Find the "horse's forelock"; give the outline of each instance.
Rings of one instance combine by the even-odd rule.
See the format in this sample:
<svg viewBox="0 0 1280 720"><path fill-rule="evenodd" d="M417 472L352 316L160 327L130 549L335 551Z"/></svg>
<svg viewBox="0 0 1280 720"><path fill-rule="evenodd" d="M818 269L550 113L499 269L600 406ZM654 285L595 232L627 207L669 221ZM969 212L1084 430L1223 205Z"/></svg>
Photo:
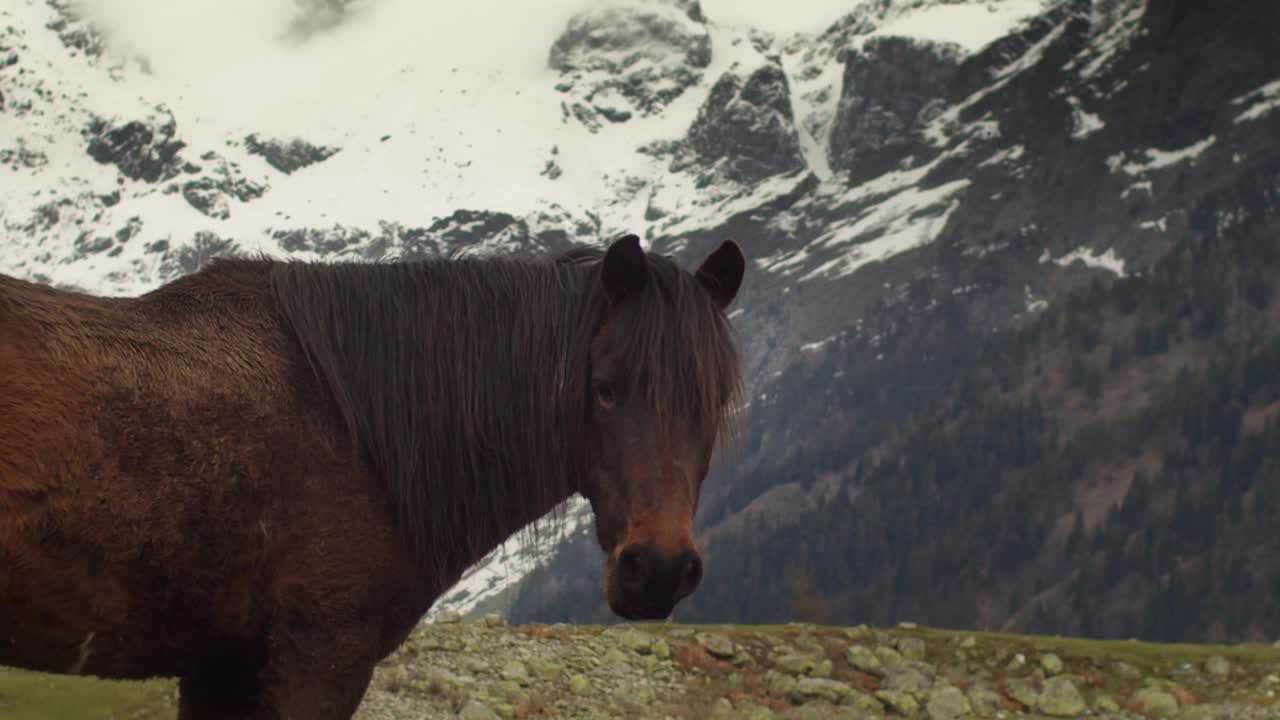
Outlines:
<svg viewBox="0 0 1280 720"><path fill-rule="evenodd" d="M626 325L621 334L623 365L631 370L630 380L639 384L635 389L651 409L660 427L669 426L669 430L690 430L723 438L731 435L736 426L741 396L740 362L730 323L695 277L665 257L649 255L649 279L643 291L622 314Z"/></svg>

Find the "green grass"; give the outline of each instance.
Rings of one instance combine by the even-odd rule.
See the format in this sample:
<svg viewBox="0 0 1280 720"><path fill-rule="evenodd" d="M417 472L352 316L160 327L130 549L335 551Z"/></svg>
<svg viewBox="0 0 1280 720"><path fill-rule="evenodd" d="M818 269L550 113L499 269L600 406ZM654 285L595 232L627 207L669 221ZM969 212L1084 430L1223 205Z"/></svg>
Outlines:
<svg viewBox="0 0 1280 720"><path fill-rule="evenodd" d="M176 705L174 701L174 684L169 681L126 682L101 680L92 678L42 674L0 667L0 720L171 720L176 717Z"/></svg>

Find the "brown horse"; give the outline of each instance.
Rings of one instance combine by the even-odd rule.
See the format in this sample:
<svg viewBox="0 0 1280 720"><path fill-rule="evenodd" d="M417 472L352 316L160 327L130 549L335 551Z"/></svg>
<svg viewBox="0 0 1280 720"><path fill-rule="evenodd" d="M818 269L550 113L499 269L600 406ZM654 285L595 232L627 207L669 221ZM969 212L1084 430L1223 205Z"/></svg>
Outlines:
<svg viewBox="0 0 1280 720"><path fill-rule="evenodd" d="M737 405L740 367L725 310L739 288L745 264L737 245L726 241L692 275L626 236L604 251L580 250L545 260L465 259L319 265L225 258L138 298L97 298L0 276L0 665L116 678L179 677L181 718L348 718L359 704L376 663L399 645L434 600L489 550L578 491L591 502L607 564L603 587L610 606L623 618L664 618L700 581L691 523L713 448Z"/></svg>

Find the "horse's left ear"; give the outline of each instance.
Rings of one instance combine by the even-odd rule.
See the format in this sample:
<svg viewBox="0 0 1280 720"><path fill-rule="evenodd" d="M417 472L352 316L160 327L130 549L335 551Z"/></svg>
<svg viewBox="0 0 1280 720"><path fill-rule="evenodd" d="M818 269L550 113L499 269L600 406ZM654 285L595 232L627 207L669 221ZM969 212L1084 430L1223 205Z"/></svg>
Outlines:
<svg viewBox="0 0 1280 720"><path fill-rule="evenodd" d="M644 253L640 246L639 239L636 235L625 235L612 243L607 250L602 262L601 273L603 285L611 303L616 304L628 297L640 294L647 282L648 267Z"/></svg>
<svg viewBox="0 0 1280 720"><path fill-rule="evenodd" d="M738 245L732 241L725 241L710 255L706 258L696 272L695 276L711 295L721 310L731 304L741 286L745 270L745 259Z"/></svg>

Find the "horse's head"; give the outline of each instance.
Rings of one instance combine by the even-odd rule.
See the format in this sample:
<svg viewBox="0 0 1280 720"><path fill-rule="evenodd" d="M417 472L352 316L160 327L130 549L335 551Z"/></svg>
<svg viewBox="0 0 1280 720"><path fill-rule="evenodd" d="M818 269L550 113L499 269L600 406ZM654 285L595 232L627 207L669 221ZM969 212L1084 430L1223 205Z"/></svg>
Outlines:
<svg viewBox="0 0 1280 720"><path fill-rule="evenodd" d="M701 486L717 441L736 408L740 376L737 355L725 310L739 289L744 273L744 256L733 242L724 243L691 275L664 258L646 255L633 235L614 242L601 260L599 278L609 308L591 346L589 469L582 492L592 504L600 545L608 556L603 587L612 611L627 619L656 619L668 616L677 602L693 591L702 577L702 562L693 538L693 521Z"/></svg>

